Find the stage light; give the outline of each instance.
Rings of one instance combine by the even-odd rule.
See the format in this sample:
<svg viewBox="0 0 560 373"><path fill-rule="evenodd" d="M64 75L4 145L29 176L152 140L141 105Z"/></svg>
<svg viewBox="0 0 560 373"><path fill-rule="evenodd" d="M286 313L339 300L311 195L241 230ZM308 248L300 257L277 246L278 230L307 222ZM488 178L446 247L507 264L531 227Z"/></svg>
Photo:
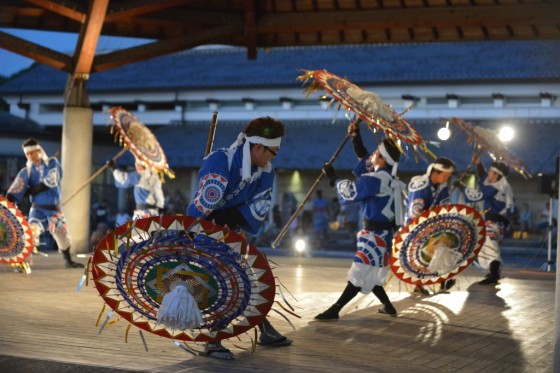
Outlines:
<svg viewBox="0 0 560 373"><path fill-rule="evenodd" d="M506 126L505 126L501 128L500 129L498 133L498 138L503 142L508 142L512 140L515 134L515 132L512 127Z"/></svg>
<svg viewBox="0 0 560 373"><path fill-rule="evenodd" d="M437 135L440 140L445 141L449 139L451 135L451 131L449 128L449 122L446 122L446 125L438 130Z"/></svg>

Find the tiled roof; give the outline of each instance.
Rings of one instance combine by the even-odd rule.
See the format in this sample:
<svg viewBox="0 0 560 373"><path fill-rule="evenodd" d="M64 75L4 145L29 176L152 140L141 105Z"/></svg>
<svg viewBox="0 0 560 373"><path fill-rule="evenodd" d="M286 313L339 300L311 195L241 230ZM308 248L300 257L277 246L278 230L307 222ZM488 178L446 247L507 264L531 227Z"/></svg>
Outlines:
<svg viewBox="0 0 560 373"><path fill-rule="evenodd" d="M88 85L89 92L112 90L145 90L241 87L300 86L295 78L299 75L298 69L324 69L347 78L357 84L405 84L493 81L525 81L560 80L560 41L500 41L494 42L430 43L416 44L276 48L268 50L259 50L257 60L248 60L245 48L191 50L148 60L91 75ZM39 65L0 86L0 93L63 92L68 74L44 65Z"/></svg>
<svg viewBox="0 0 560 373"><path fill-rule="evenodd" d="M335 123L315 122L292 122L284 121L286 131L279 154L273 162L276 169L320 170L323 164L329 160L337 148L342 142L346 134L347 122L339 121ZM554 162L559 151L559 145L557 133L560 122L535 122L525 121L519 125L514 125L517 132L515 139L509 145L509 149L521 159L526 167L533 173L554 173ZM208 135L209 123L197 123L184 126L165 126L154 132L167 155L171 169L186 167L195 168L199 166L204 155ZM465 142L465 135L460 135L442 143L438 147L429 144L430 149L438 156L449 157L455 161L459 170L464 170L469 163L473 154L471 146ZM227 147L236 139L237 135L244 127L244 123L219 122L216 130L213 148ZM405 157L401 159L399 171L421 173L425 171L429 161L422 158L415 160L412 150L408 149ZM443 125L436 121L412 121L412 125L421 133L425 140L435 140L437 130ZM349 170L353 168L356 161L351 142L348 142L334 164L335 168ZM375 149L376 140L375 135L363 127L362 131L366 146L371 151ZM481 126L493 129L497 129L498 123L480 123ZM536 147L542 151L536 152Z"/></svg>
<svg viewBox="0 0 560 373"><path fill-rule="evenodd" d="M0 133L22 134L23 133L30 135L41 134L45 133L45 129L40 125L34 121L28 120L15 116L3 111L0 111Z"/></svg>

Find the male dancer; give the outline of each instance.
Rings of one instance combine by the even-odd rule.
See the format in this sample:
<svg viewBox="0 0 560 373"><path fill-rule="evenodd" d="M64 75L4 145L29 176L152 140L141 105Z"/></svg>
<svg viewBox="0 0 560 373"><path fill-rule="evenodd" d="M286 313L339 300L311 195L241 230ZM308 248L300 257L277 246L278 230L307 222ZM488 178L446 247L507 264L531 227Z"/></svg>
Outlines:
<svg viewBox="0 0 560 373"><path fill-rule="evenodd" d="M238 136L237 140L228 148L217 149L205 157L199 171L199 180L198 187L186 211L187 215L206 219L238 231L244 231L250 234L257 234L271 207L274 172L271 162L280 150L281 139L284 134L284 127L282 123L270 117L261 117L251 121ZM289 346L292 342L273 328L269 321L265 319L259 326L260 334L259 341L261 345L273 347ZM231 351L223 347L220 341L207 343L206 350L207 355L219 359L232 360L236 357Z"/></svg>
<svg viewBox="0 0 560 373"><path fill-rule="evenodd" d="M61 196L60 187L60 182L63 174L61 165L55 157L49 158L37 140L30 138L23 142L22 147L27 159L26 167L20 170L7 192L7 199L13 203L20 203L24 197L29 196L31 207L28 220L30 225L38 227L37 232L43 232L48 229L55 240L59 250L63 256L66 268L83 268L85 265L72 261L70 250L70 238L65 217L60 205ZM35 240L35 245L39 245L39 235Z"/></svg>
<svg viewBox="0 0 560 373"><path fill-rule="evenodd" d="M357 250L347 278L348 282L343 292L337 301L328 309L314 318L319 321L338 320L340 310L360 292L367 294L372 291L383 305L377 312L395 317L397 313L383 287L389 272L389 259L395 226L402 224L402 206L401 193L405 186L395 178L401 151L398 146L392 139L386 138L380 144L375 152L370 155L363 143L357 123L351 123L348 128L348 132L352 137L355 152L358 158L358 163L353 172L358 177L353 181L346 179L339 179L336 175L333 167L328 164L323 167L323 173L327 176L334 187L342 204L356 202L360 202L363 219L363 229L357 233Z"/></svg>

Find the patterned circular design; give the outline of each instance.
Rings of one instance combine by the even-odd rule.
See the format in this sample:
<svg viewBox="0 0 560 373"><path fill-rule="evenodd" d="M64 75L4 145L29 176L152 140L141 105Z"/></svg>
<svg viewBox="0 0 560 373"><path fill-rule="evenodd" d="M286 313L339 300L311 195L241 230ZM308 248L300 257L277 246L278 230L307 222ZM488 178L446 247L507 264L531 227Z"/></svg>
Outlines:
<svg viewBox="0 0 560 373"><path fill-rule="evenodd" d="M494 159L502 161L506 163L525 178L530 178L532 175L524 165L520 159L510 151L498 137L496 132L490 129L477 126L455 117L449 119L450 121L466 135L469 142L471 142L482 151L487 151Z"/></svg>
<svg viewBox="0 0 560 373"><path fill-rule="evenodd" d="M92 263L92 274L97 289L107 304L118 314L132 324L146 331L165 337L179 340L199 342L226 339L243 333L260 323L272 306L275 294L275 281L266 258L243 238L236 233L207 221L185 216L161 216L136 220L119 227L105 237L95 250ZM171 284L177 281L186 282L202 313L203 323L199 328L182 331L172 330L157 322L157 313L164 295L169 292Z"/></svg>
<svg viewBox="0 0 560 373"><path fill-rule="evenodd" d="M314 70L308 73L310 73L318 84L319 84L347 109L351 110L369 126L379 128L392 136L412 145L419 145L423 143L423 140L419 133L404 119L387 105L382 102L375 94L364 90L347 80L324 70Z"/></svg>
<svg viewBox="0 0 560 373"><path fill-rule="evenodd" d="M34 248L33 239L33 235L29 225L25 217L18 208L4 197L0 195L0 262L6 264L14 264L22 262L30 256Z"/></svg>
<svg viewBox="0 0 560 373"><path fill-rule="evenodd" d="M485 240L486 232L484 220L478 211L469 206L454 204L435 207L425 211L398 231L393 241L393 251L391 257L391 269L396 276L405 282L416 285L427 285L442 282L456 275L469 266L478 254Z"/></svg>
<svg viewBox="0 0 560 373"><path fill-rule="evenodd" d="M159 143L147 126L132 114L121 107L109 108L120 142L132 151L134 155L145 163L150 167L156 170L169 173L169 168L165 154Z"/></svg>

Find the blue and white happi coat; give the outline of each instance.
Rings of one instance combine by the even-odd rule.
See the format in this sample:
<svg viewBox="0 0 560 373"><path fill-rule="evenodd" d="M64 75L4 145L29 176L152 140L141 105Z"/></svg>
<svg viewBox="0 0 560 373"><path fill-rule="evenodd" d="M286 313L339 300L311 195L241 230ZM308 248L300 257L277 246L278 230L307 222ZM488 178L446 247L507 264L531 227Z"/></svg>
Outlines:
<svg viewBox="0 0 560 373"><path fill-rule="evenodd" d="M367 157L359 161L353 173L358 177L353 181L347 179L337 180L336 185L336 190L341 204L356 202L360 202L361 210L363 218L371 221L388 225L395 220L394 190L400 181L391 176L391 168L387 167L374 171L367 171ZM384 229L369 231L364 229L357 232L357 250L347 276L349 282L360 288L362 293L367 294L377 285L383 286L389 273L389 260L393 235L393 229Z"/></svg>
<svg viewBox="0 0 560 373"><path fill-rule="evenodd" d="M424 211L439 205L450 203L450 198L447 183L435 185L431 182L429 174L423 174L412 178L408 186L407 222L420 215Z"/></svg>
<svg viewBox="0 0 560 373"><path fill-rule="evenodd" d="M60 207L61 198L60 185L63 172L60 163L55 157L48 158L44 157L38 165L28 162L26 167L20 170L6 193L14 196L18 205L22 200L30 187L37 186L42 183L49 188L29 197L32 206L29 213L28 221L34 233L34 237L35 245L39 245L40 235L47 230L51 233L57 244L59 250L67 250L70 246L70 241L65 217ZM50 207L47 209L41 207L41 206Z"/></svg>
<svg viewBox="0 0 560 373"><path fill-rule="evenodd" d="M125 188L134 187L134 196L136 207L133 215L133 219L139 219L147 217L159 215L159 210L163 209L164 205L164 198L161 181L159 175L151 169L147 168L141 172L133 171L129 172L117 169L113 170L113 174L116 188Z"/></svg>
<svg viewBox="0 0 560 373"><path fill-rule="evenodd" d="M478 261L482 268L489 269L491 261L502 261L499 245L503 239L507 221L507 216L508 212L513 206L513 192L511 187L506 178L502 177L494 183L488 182L486 172L481 166L477 168L479 179L477 188L466 188L464 194L467 202L483 202L486 221L486 238L483 246L478 255Z"/></svg>
<svg viewBox="0 0 560 373"><path fill-rule="evenodd" d="M240 211L246 223L240 228L253 235L257 234L271 206L274 171L270 161L264 168L252 166L250 172L250 176L245 179L242 178L242 168L243 146L217 149L206 156L199 171L199 182L194 198L187 208L186 212L188 216L206 218L213 212L235 207Z"/></svg>

